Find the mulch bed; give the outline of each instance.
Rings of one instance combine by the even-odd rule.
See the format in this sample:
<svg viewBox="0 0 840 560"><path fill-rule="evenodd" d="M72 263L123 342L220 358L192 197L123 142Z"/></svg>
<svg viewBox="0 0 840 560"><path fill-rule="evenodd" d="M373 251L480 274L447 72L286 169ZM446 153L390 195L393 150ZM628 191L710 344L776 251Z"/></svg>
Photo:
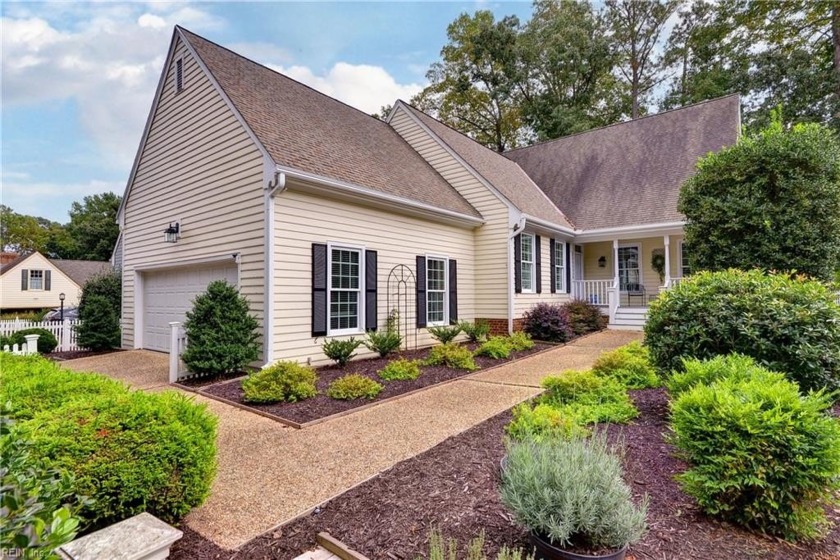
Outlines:
<svg viewBox="0 0 840 560"><path fill-rule="evenodd" d="M315 534L324 530L372 559L412 560L427 555L427 536L432 527L440 527L446 536L456 538L462 545L485 530L487 553L494 554L502 545L527 547L527 534L513 522L498 498L499 462L504 453L502 439L504 426L510 421L510 412L505 412L415 457L402 462L378 476L326 503L315 513L288 524L275 531L250 541L236 554L236 558L263 559L289 559L315 547ZM672 448L664 442L668 406L664 389L630 392L641 414L632 425L606 427L610 440L624 442L626 478L638 500L644 494L649 494L648 531L642 541L631 548L628 559L724 559L827 560L840 554L840 511L829 512L834 527L822 543L794 545L748 532L737 527L708 518L700 512L689 497L683 493L672 477L686 466L672 456ZM173 547L173 560L231 558L234 554L223 550L189 530L184 539Z"/></svg>
<svg viewBox="0 0 840 560"><path fill-rule="evenodd" d="M343 412L372 403L468 375L469 371L444 367L421 366L421 374L416 380L392 381L385 381L379 378L377 374L387 363L401 356L413 360L422 360L428 357L429 349L421 349L383 358L375 358L352 361L343 368L333 365L317 368L318 379L317 384L319 395L294 403L258 404L246 403L243 399L244 395L241 386L241 378L202 386L196 380L191 387L199 386L202 393L211 396L217 396L274 416L301 424ZM359 399L348 401L332 399L325 394L331 382L338 378L351 373L361 374L383 384L383 389L375 399ZM553 347L547 344L536 343L533 349L512 353L510 358L497 360L481 356L475 358L476 364L484 369L522 358ZM467 344L471 351L478 345Z"/></svg>
<svg viewBox="0 0 840 560"><path fill-rule="evenodd" d="M63 361L96 356L125 351L122 349L112 349L108 350L92 351L87 350L83 350L60 352L53 352L45 356L49 359L56 361Z"/></svg>

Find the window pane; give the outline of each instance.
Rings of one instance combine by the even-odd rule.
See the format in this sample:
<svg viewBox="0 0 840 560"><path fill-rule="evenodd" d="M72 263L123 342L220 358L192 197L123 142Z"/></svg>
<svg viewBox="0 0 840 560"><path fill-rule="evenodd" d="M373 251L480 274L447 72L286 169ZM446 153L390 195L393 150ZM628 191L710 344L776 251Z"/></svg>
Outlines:
<svg viewBox="0 0 840 560"><path fill-rule="evenodd" d="M427 259L427 290L445 290L445 262L441 259Z"/></svg>
<svg viewBox="0 0 840 560"><path fill-rule="evenodd" d="M558 241L555 244L555 261L556 265L555 272L555 290L559 292L565 291L565 244Z"/></svg>
<svg viewBox="0 0 840 560"><path fill-rule="evenodd" d="M43 270L30 270L29 289L32 290L39 290L43 289Z"/></svg>
<svg viewBox="0 0 840 560"><path fill-rule="evenodd" d="M445 311L444 304L445 292L429 292L427 295L428 306L427 317L427 321L430 323L439 323L445 321Z"/></svg>
<svg viewBox="0 0 840 560"><path fill-rule="evenodd" d="M527 263L523 263L521 270L521 284L523 290L532 290L532 265Z"/></svg>
<svg viewBox="0 0 840 560"><path fill-rule="evenodd" d="M360 278L359 251L339 249L332 249L331 280L333 289L348 289L355 290L359 288Z"/></svg>
<svg viewBox="0 0 840 560"><path fill-rule="evenodd" d="M690 275L690 267L687 258L685 250L685 244L680 242L680 252L681 274L684 277Z"/></svg>
<svg viewBox="0 0 840 560"><path fill-rule="evenodd" d="M532 244L533 240L533 237L529 235L522 235L521 240L521 255L522 261L525 261L529 262L533 260L533 248Z"/></svg>
<svg viewBox="0 0 840 560"><path fill-rule="evenodd" d="M358 292L350 291L340 291L332 290L330 296L330 327L332 330L343 329L354 329L358 328Z"/></svg>

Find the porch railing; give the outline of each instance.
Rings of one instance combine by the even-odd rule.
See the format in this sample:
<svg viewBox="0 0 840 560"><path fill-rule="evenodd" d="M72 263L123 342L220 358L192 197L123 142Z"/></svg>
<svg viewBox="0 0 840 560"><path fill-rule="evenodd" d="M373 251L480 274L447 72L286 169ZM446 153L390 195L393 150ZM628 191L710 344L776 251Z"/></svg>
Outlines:
<svg viewBox="0 0 840 560"><path fill-rule="evenodd" d="M610 280L574 280L572 285L573 289L573 295L575 299L580 299L599 306L607 306L609 302L609 292L614 282L611 278Z"/></svg>

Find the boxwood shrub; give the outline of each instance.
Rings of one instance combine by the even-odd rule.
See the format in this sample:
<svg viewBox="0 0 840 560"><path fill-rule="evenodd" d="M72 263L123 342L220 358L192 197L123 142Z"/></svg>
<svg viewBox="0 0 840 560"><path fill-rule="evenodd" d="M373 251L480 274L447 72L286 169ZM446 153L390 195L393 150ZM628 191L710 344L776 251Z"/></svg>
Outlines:
<svg viewBox="0 0 840 560"><path fill-rule="evenodd" d="M41 354L49 354L57 347L58 342L54 335L48 330L41 328L31 328L18 331L9 336L6 343L10 346L17 344L21 347L26 341L25 335L39 335L37 342L37 351Z"/></svg>
<svg viewBox="0 0 840 560"><path fill-rule="evenodd" d="M126 386L96 374L84 374L68 371L42 358L7 356L4 360L0 382L0 399L11 404L14 436L28 441L30 457L48 468L70 473L73 477L75 494L91 497L92 502L80 509L79 514L88 529L98 528L146 511L170 523L175 522L207 498L216 467L216 419L205 407L176 392L147 393L129 390Z"/></svg>
<svg viewBox="0 0 840 560"><path fill-rule="evenodd" d="M837 504L840 487L840 421L826 413L831 404L828 395L821 391L801 395L797 386L782 374L763 369L758 375L742 376L743 371L734 370L731 377L724 376L709 384L699 383L679 395L672 404L672 440L691 467L677 477L686 492L695 498L706 513L767 533L793 540L818 538L826 526L825 507ZM719 364L712 364L708 369L716 369Z"/></svg>
<svg viewBox="0 0 840 560"><path fill-rule="evenodd" d="M804 278L753 271L732 270L698 273L663 294L650 305L645 330L645 343L655 364L662 373L683 369L683 358L705 358L737 352L755 358L758 363L772 370L784 372L804 390L826 387L830 389L840 388L840 307L834 301L835 295L822 283Z"/></svg>

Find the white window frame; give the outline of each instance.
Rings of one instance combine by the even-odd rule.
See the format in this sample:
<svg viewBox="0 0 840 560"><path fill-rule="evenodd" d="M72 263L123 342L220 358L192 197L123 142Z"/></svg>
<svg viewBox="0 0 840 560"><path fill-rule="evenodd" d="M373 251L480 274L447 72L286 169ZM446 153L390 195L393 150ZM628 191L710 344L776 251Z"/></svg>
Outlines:
<svg viewBox="0 0 840 560"><path fill-rule="evenodd" d="M426 276L425 280L426 286L426 312L427 326L445 326L449 325L449 292L450 288L449 281L449 256L433 254L425 254L426 264ZM443 261L444 267L444 290L430 290L429 285L429 260ZM429 321L430 312L429 307L431 302L429 296L432 291L436 293L443 293L443 321Z"/></svg>
<svg viewBox="0 0 840 560"><path fill-rule="evenodd" d="M554 287L556 293L566 293L566 272L565 268L566 258L566 243L558 239L555 239L555 253L554 257L555 261L555 268L554 273L555 283ZM560 250L560 258L558 258L557 251L558 247Z"/></svg>
<svg viewBox="0 0 840 560"><path fill-rule="evenodd" d="M176 59L175 64L174 80L175 84L175 93L178 94L182 92L186 89L185 76L185 69L184 58L183 56ZM181 71L180 82L180 88L179 85L178 70L179 66Z"/></svg>
<svg viewBox="0 0 840 560"><path fill-rule="evenodd" d="M680 278L684 278L688 275L685 274L684 267L688 265L683 261L684 240L679 240L678 247L678 262L679 268Z"/></svg>
<svg viewBox="0 0 840 560"><path fill-rule="evenodd" d="M618 249L625 248L636 248L639 260L638 264L639 276L639 284L644 287L643 264L642 249L641 244L637 243L631 243L629 244L620 244ZM615 264L616 272L618 275L620 257ZM621 289L621 292L626 293L626 289Z"/></svg>
<svg viewBox="0 0 840 560"><path fill-rule="evenodd" d="M45 291L45 282L46 278L45 269L30 269L28 272L27 291ZM40 273L40 287L34 288L32 287L33 273Z"/></svg>
<svg viewBox="0 0 840 560"><path fill-rule="evenodd" d="M327 282L327 336L338 336L364 334L365 316L365 280L366 276L365 265L365 246L338 242L329 242L327 245L327 262L326 266ZM347 250L359 252L359 282L358 289L354 290L341 289L341 291L356 291L358 294L357 300L358 318L358 324L356 329L332 329L332 303L331 298L333 290L332 281L332 254L333 250Z"/></svg>
<svg viewBox="0 0 840 560"><path fill-rule="evenodd" d="M531 233L522 233L520 241L520 252L521 256L520 271L520 275L521 293L535 293L535 277L536 247L535 234ZM525 258L524 243L525 236L531 238L531 260L527 262ZM524 282L524 276L521 271L527 266L530 268L530 286L526 289Z"/></svg>

